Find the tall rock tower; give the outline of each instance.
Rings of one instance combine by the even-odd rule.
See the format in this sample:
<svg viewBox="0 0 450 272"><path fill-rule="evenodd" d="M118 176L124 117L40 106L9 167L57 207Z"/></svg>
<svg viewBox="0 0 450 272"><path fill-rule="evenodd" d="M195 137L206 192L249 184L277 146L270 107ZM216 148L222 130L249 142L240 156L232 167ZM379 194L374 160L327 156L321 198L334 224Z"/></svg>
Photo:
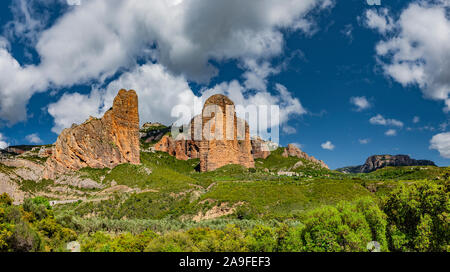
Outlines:
<svg viewBox="0 0 450 272"><path fill-rule="evenodd" d="M78 170L85 167L100 168L112 168L123 163L140 164L139 127L138 98L134 90L127 91L122 89L115 98L112 108L106 112L101 119L90 117L87 121L80 125L74 125L70 128L64 130L59 136L52 151L52 156L47 160L44 172L44 178L51 179L55 179L57 175L71 171Z"/></svg>
<svg viewBox="0 0 450 272"><path fill-rule="evenodd" d="M254 167L254 160L251 152L252 148L250 140L250 136L249 127L245 120L237 118L234 103L228 97L219 94L211 96L206 101L202 113L201 121L202 134L199 143L200 171L204 172L214 170L228 164L238 164L248 168Z"/></svg>

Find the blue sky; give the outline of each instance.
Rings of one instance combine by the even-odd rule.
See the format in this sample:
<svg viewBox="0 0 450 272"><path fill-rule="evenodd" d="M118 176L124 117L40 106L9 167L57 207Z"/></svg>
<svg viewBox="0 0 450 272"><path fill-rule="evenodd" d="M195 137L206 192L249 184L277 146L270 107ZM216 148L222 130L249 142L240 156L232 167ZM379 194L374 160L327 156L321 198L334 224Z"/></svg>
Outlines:
<svg viewBox="0 0 450 272"><path fill-rule="evenodd" d="M54 142L60 130L91 115L101 115L110 105L114 94L120 87L137 89L140 99L141 121L170 122L170 108L175 104L188 104L201 97L218 92L227 94L245 104L256 101L279 102L284 117L281 124L280 144L297 143L306 152L324 161L332 168L361 164L369 156L375 154L407 154L418 159L430 159L443 166L450 163L450 136L447 131L450 84L450 2L446 0L436 1L382 1L380 6L369 6L365 0L339 1L320 0L294 1L248 1L246 8L238 1L224 1L219 8L200 0L162 0L146 5L137 1L103 0L83 0L79 6L70 6L63 0L1 1L0 21L0 145L45 144ZM280 85L287 93L279 92Z"/></svg>

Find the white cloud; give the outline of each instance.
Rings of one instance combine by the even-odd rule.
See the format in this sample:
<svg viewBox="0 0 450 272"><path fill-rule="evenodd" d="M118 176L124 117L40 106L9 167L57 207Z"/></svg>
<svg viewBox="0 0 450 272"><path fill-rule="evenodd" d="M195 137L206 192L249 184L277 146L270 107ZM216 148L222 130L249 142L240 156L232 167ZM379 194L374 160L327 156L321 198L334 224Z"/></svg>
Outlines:
<svg viewBox="0 0 450 272"><path fill-rule="evenodd" d="M83 122L91 116L96 117L100 117L103 112L101 112L100 108L102 104L101 97L98 91L94 90L88 95L82 95L78 93L69 94L67 93L60 98L57 103L50 104L48 107L48 112L54 119L55 124L51 131L56 133L60 133L63 129L72 126L72 124L79 124ZM113 104L111 102L110 106Z"/></svg>
<svg viewBox="0 0 450 272"><path fill-rule="evenodd" d="M413 123L419 123L420 121L420 117L418 116L414 116L413 121Z"/></svg>
<svg viewBox="0 0 450 272"><path fill-rule="evenodd" d="M1 132L0 134L0 149L4 149L10 145L7 143L5 138Z"/></svg>
<svg viewBox="0 0 450 272"><path fill-rule="evenodd" d="M29 143L34 144L38 144L42 143L42 141L37 133L32 133L34 134L27 135L25 138Z"/></svg>
<svg viewBox="0 0 450 272"><path fill-rule="evenodd" d="M56 2L59 0L12 0L10 7L13 18L13 20L7 23L4 27L4 31L6 36L12 39L18 38L30 44L34 44L36 42L38 33L43 30L48 21L49 15L48 10L44 11L42 9L42 4L47 5L52 3L50 2Z"/></svg>
<svg viewBox="0 0 450 272"><path fill-rule="evenodd" d="M282 131L287 134L294 134L298 131L293 127L288 125L284 125L282 128Z"/></svg>
<svg viewBox="0 0 450 272"><path fill-rule="evenodd" d="M40 76L39 71L33 66L21 67L19 63L10 55L7 49L7 43L2 42L0 46L0 119L6 120L10 123L14 123L26 120L27 116L26 108L25 107L31 97L37 90L46 87L46 82Z"/></svg>
<svg viewBox="0 0 450 272"><path fill-rule="evenodd" d="M297 148L302 149L304 148L304 145L300 143L291 143L297 147Z"/></svg>
<svg viewBox="0 0 450 272"><path fill-rule="evenodd" d="M430 149L434 149L438 151L439 151L440 155L445 158L450 158L450 132L445 132L447 133L441 133L433 136L431 140L430 141Z"/></svg>
<svg viewBox="0 0 450 272"><path fill-rule="evenodd" d="M330 150L334 150L335 146L333 145L331 141L326 141L326 142L321 144L321 146L323 149Z"/></svg>
<svg viewBox="0 0 450 272"><path fill-rule="evenodd" d="M358 140L360 144L368 144L370 141L371 140L367 138L365 139L360 139Z"/></svg>
<svg viewBox="0 0 450 272"><path fill-rule="evenodd" d="M267 61L260 63L253 59L248 59L244 61L244 67L248 70L243 74L244 80L245 78L244 85L247 89L252 89L262 91L267 91L267 86L268 80L267 78L271 75L280 73L280 68L273 68L269 62Z"/></svg>
<svg viewBox="0 0 450 272"><path fill-rule="evenodd" d="M359 111L361 111L370 108L371 106L370 102L364 96L362 97L351 97L350 99L350 103L351 103L357 107L356 110Z"/></svg>
<svg viewBox="0 0 450 272"><path fill-rule="evenodd" d="M450 110L450 101L449 97L450 89L450 40L450 19L448 15L450 11L450 1L440 0L442 1L417 1L411 4L405 9L401 13L398 19L394 23L395 27L385 30L390 32L387 39L379 42L376 47L377 56L385 74L392 78L404 86L418 86L422 91L425 97L431 99L445 101L446 106L445 110ZM379 30L383 33L382 29Z"/></svg>
<svg viewBox="0 0 450 272"><path fill-rule="evenodd" d="M28 28L38 31L35 49L41 62L37 65L22 66L12 57L6 48L0 48L0 118L13 123L26 119L26 106L31 96L39 91L45 91L50 87L57 89L74 85L94 82L103 83L105 79L123 70L133 71L138 59L163 65L174 75L183 75L188 81L206 82L217 73L217 68L212 65L210 61L236 60L249 70L244 76L246 87L264 91L267 77L276 72L266 61L283 53L284 39L281 29L311 31L306 27L298 27L308 25L307 14L314 9L330 8L331 2L327 0L263 0L243 1L235 0L225 1L193 0L179 1L157 0L150 1L132 0L128 1L116 0L91 0L70 8L49 28L41 31L39 27L32 27L35 22L30 20L24 21Z"/></svg>
<svg viewBox="0 0 450 272"><path fill-rule="evenodd" d="M366 26L370 28L375 29L381 33L384 34L389 31L393 30L395 26L393 19L389 16L389 12L387 8L383 8L381 9L372 9L366 10L365 15L365 21Z"/></svg>
<svg viewBox="0 0 450 272"><path fill-rule="evenodd" d="M395 136L397 135L397 131L394 129L390 129L386 131L385 134L387 136Z"/></svg>
<svg viewBox="0 0 450 272"><path fill-rule="evenodd" d="M383 115L378 114L370 119L369 122L374 125L393 126L399 127L403 127L404 123L400 121L395 119L387 119L382 116Z"/></svg>
<svg viewBox="0 0 450 272"><path fill-rule="evenodd" d="M184 76L175 76L160 64L145 64L134 70L123 74L116 80L112 82L104 89L93 89L89 95L82 95L78 93L66 94L57 102L49 105L48 111L50 115L54 117L55 123L52 131L58 133L64 128L68 127L75 123L80 123L87 119L90 115L99 117L110 108L119 89L123 88L136 90L139 98L139 110L141 123L149 121L157 121L167 124L171 124L179 118L171 115L172 111L177 105L189 110L189 115L184 117L182 123L187 123L194 114L200 114L205 99L214 94L225 94L238 105L246 106L251 105L280 105L280 120L267 125L273 127L285 124L291 115L301 115L306 113L298 98L294 98L284 85L276 84L275 89L279 94L272 94L268 92L251 92L237 81L226 82L219 84L212 88L202 90L201 96L195 96Z"/></svg>
<svg viewBox="0 0 450 272"><path fill-rule="evenodd" d="M123 88L128 89L133 89L137 92L139 99L139 110L141 123L148 121L158 121L166 124L170 124L175 120L171 115L171 109L177 105L185 105L190 107L200 100L194 95L185 79L181 76L172 76L162 65L156 64L151 65L143 65L132 71L123 74L116 80L112 82L104 89L93 89L89 95L83 95L78 93L66 94L59 100L55 103L49 105L48 112L55 119L55 124L51 131L58 133L63 129L69 127L74 123L78 124L86 120L89 116L100 117L112 106L113 100L119 90Z"/></svg>

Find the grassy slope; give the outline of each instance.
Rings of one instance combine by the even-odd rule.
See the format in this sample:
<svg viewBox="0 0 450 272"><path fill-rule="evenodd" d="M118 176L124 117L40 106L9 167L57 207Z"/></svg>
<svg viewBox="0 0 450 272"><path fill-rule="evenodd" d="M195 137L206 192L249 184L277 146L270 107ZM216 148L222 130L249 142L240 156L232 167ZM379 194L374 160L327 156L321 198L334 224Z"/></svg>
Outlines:
<svg viewBox="0 0 450 272"><path fill-rule="evenodd" d="M144 190L155 190L136 194L119 194L105 201L66 205L60 209L74 209L79 216L95 216L113 219L138 219L191 218L201 211L205 212L214 206L225 202L230 206L239 202L243 204L234 215L227 216L233 218L242 216L255 219L260 218L295 219L308 210L326 204L335 204L343 200L351 200L362 196L381 197L399 183L391 180L373 180L373 175L347 175L305 164L302 168L293 170L299 172L307 172L309 176L297 177L288 177L273 175L279 170L288 170L300 159L296 158L283 158L277 150L265 160L258 160L256 169L246 169L237 165L229 165L208 173L199 173L194 170L200 161L196 160L181 161L165 153L141 153L142 166L125 164L112 169L82 169L83 174L107 185L114 181L119 184ZM271 174L264 171L265 167L271 170Z"/></svg>

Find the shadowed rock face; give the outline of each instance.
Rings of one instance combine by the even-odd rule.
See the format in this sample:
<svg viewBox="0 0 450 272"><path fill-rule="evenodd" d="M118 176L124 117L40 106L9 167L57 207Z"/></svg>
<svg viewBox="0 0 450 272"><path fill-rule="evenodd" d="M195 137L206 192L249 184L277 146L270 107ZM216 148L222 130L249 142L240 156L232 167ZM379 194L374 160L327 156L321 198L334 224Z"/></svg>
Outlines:
<svg viewBox="0 0 450 272"><path fill-rule="evenodd" d="M388 155L375 155L368 158L365 163L361 168L361 173L368 173L387 166L435 166L434 162L427 160L417 160L413 159L406 155L394 155L396 156Z"/></svg>
<svg viewBox="0 0 450 272"><path fill-rule="evenodd" d="M180 160L184 160L193 159L199 158L199 151L198 142L191 140L178 139L174 139L166 134L159 142L155 144L155 150L158 151L165 152L175 157Z"/></svg>
<svg viewBox="0 0 450 272"><path fill-rule="evenodd" d="M265 141L259 137L254 137L251 141L253 158L256 159L265 159L271 154L271 150L275 150L278 146L278 145L268 141Z"/></svg>
<svg viewBox="0 0 450 272"><path fill-rule="evenodd" d="M91 118L79 126L74 125L70 128L64 130L59 136L52 151L52 155L47 161L44 172L44 178L49 179L55 179L58 174L78 170L85 167L100 168L111 168L123 163L140 164L139 127L138 100L135 90L120 90L118 94L114 100L113 107L105 113L101 119Z"/></svg>
<svg viewBox="0 0 450 272"><path fill-rule="evenodd" d="M435 166L435 162L428 160L417 160L413 159L406 155L375 155L370 157L369 157L363 165L346 167L337 169L335 170L345 173L367 173L375 171L375 170L389 166Z"/></svg>

